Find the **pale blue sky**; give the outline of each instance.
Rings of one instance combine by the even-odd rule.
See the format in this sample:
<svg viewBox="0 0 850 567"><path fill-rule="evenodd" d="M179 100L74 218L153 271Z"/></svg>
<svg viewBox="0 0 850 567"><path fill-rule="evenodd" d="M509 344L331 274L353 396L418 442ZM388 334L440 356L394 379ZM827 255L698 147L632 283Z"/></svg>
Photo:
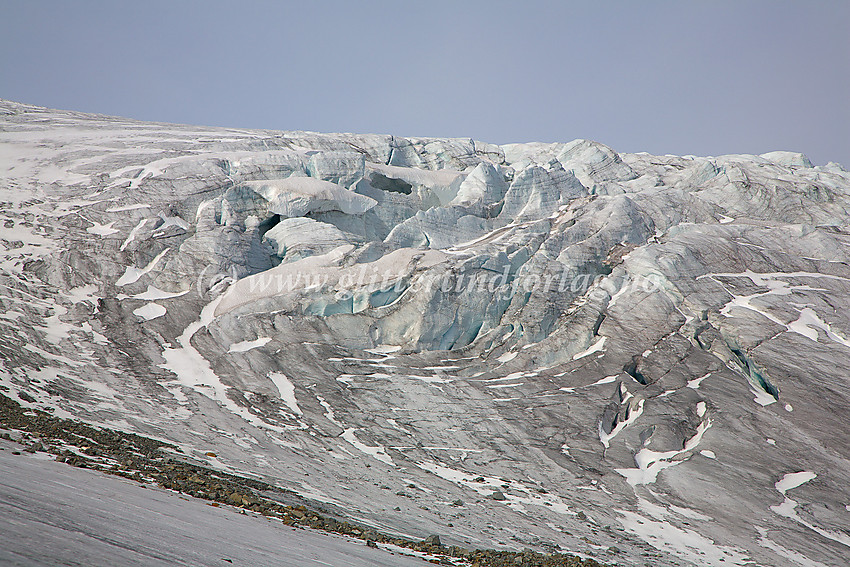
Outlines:
<svg viewBox="0 0 850 567"><path fill-rule="evenodd" d="M256 128L389 133L399 135L471 137L489 142L564 141L582 137L601 141L620 151L708 155L786 149L806 152L817 165L836 160L850 168L850 2L713 1L553 2L425 2L89 1L63 2L4 0L0 13L0 97L39 105L161 121Z"/></svg>

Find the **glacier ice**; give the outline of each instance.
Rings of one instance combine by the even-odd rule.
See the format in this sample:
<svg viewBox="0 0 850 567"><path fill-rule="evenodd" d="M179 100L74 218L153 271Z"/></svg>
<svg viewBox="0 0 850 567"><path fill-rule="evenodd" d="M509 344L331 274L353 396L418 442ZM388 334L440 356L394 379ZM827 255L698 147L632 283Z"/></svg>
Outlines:
<svg viewBox="0 0 850 567"><path fill-rule="evenodd" d="M577 551L626 565L641 565L649 545L657 565L699 564L699 557L781 566L791 557L814 564L843 565L850 467L847 424L850 320L850 174L837 164L816 167L802 154L790 152L704 157L620 153L596 141L495 145L474 140L236 130L156 124L57 111L2 101L0 148L0 388L22 404L173 441L203 459L207 447L216 446L217 466L263 478L337 508L335 513L397 533L441 533L442 540L470 547L501 545ZM793 489L794 501L776 505L777 479L787 470L812 471L813 478ZM459 512L454 500L464 501L474 513ZM482 499L499 490L506 500Z"/></svg>

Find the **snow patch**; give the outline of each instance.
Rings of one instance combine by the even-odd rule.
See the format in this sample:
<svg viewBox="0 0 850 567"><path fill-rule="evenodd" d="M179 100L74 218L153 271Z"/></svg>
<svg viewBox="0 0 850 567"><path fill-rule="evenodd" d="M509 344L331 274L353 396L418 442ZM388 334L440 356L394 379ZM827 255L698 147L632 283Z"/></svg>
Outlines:
<svg viewBox="0 0 850 567"><path fill-rule="evenodd" d="M176 227L185 231L189 230L190 226L188 222L177 216L167 216L161 213L159 216L162 221L160 225L155 227L156 231L153 235L154 237L163 235L168 228L172 227Z"/></svg>
<svg viewBox="0 0 850 567"><path fill-rule="evenodd" d="M395 464L390 456L386 452L385 448L383 446L379 445L373 447L365 444L358 439L354 433L358 430L354 428L348 428L342 433L341 437L353 446L359 451L391 466L395 466Z"/></svg>
<svg viewBox="0 0 850 567"><path fill-rule="evenodd" d="M147 320L151 320L165 315L167 311L165 307L156 303L151 302L134 310L133 314Z"/></svg>
<svg viewBox="0 0 850 567"><path fill-rule="evenodd" d="M167 292L159 289L154 286L149 285L146 291L129 297L135 299L149 301L153 301L173 298L182 296L188 293L191 290L187 290L182 292Z"/></svg>
<svg viewBox="0 0 850 567"><path fill-rule="evenodd" d="M618 422L614 428L608 434L604 431L602 422L600 420L598 427L599 438L605 448L609 448L610 441L618 434L629 425L635 422L638 418L644 412L645 399L639 399L635 405L628 404L629 411L627 417L624 421Z"/></svg>
<svg viewBox="0 0 850 567"><path fill-rule="evenodd" d="M88 302L94 305L96 305L99 298L93 294L98 291L98 286L94 284L88 284L90 285L81 286L70 289L67 293L61 294L73 304L84 302Z"/></svg>
<svg viewBox="0 0 850 567"><path fill-rule="evenodd" d="M606 384L611 383L615 381L619 375L611 375L600 379L593 383L588 386L593 386Z"/></svg>
<svg viewBox="0 0 850 567"><path fill-rule="evenodd" d="M706 430L711 427L711 419L707 419L698 426L695 434L684 443L683 449L663 452L658 452L645 448L641 449L635 456L637 467L628 469L622 468L614 469L620 474L625 477L628 483L634 487L639 485L652 484L657 480L657 475L663 470L679 464L685 460L674 460L675 458L696 448L700 442Z"/></svg>
<svg viewBox="0 0 850 567"><path fill-rule="evenodd" d="M290 177L282 179L246 181L241 184L252 190L269 202L269 210L286 218L300 217L312 212L320 212L337 210L347 214L362 214L374 207L378 203L373 199L346 189L338 184L310 177Z"/></svg>
<svg viewBox="0 0 850 567"><path fill-rule="evenodd" d="M89 233L97 235L103 237L120 232L118 229L112 228L116 221L113 221L107 224L100 224L93 221L88 222L92 222L93 226L86 229Z"/></svg>
<svg viewBox="0 0 850 567"><path fill-rule="evenodd" d="M595 353L603 351L604 347L607 337L602 336L593 344L585 350L574 355L573 354L572 360L578 360L585 357Z"/></svg>
<svg viewBox="0 0 850 567"><path fill-rule="evenodd" d="M140 220L138 224L132 229L125 240L120 247L118 251L124 251L127 247L135 238L137 234L145 225L149 219L145 218Z"/></svg>
<svg viewBox="0 0 850 567"><path fill-rule="evenodd" d="M268 376L278 390L281 398L290 410L297 415L304 415L297 403L294 384L290 381L286 375L280 372L271 372Z"/></svg>
<svg viewBox="0 0 850 567"><path fill-rule="evenodd" d="M159 262L171 249L167 248L161 252L143 268L139 268L132 266L127 266L124 273L114 284L119 287L134 283L140 279L144 275L153 270Z"/></svg>
<svg viewBox="0 0 850 567"><path fill-rule="evenodd" d="M680 528L662 520L653 520L634 512L623 510L615 510L622 516L618 520L625 530L642 539L660 551L672 554L695 565L710 567L722 567L728 565L740 565L749 561L749 557L740 549L734 547L721 545L689 528Z"/></svg>
<svg viewBox="0 0 850 567"><path fill-rule="evenodd" d="M124 212L146 208L150 208L151 206L150 204L146 204L140 203L141 204L136 204L114 207L107 208L105 212Z"/></svg>
<svg viewBox="0 0 850 567"><path fill-rule="evenodd" d="M519 353L513 352L508 352L503 354L497 358L497 361L501 363L506 363L511 361L517 357Z"/></svg>
<svg viewBox="0 0 850 567"><path fill-rule="evenodd" d="M754 387L748 380L750 387L751 392L754 396L753 401L763 407L765 407L777 402L776 398L772 395L759 388Z"/></svg>
<svg viewBox="0 0 850 567"><path fill-rule="evenodd" d="M818 330L823 331L826 336L835 342L850 348L850 340L849 340L835 332L830 325L821 319L815 311L808 307L804 307L800 312L800 317L787 325L788 330L806 337L815 342L818 342L819 336Z"/></svg>
<svg viewBox="0 0 850 567"><path fill-rule="evenodd" d="M544 506L549 510L559 514L572 516L576 515L560 497L551 493L542 494L534 487L530 487L518 481L489 476L470 473L451 468L441 463L424 461L415 464L420 468L457 485L471 490L485 497L490 497L496 489L502 491L506 498L505 503L513 509L527 514L525 506L531 505Z"/></svg>
<svg viewBox="0 0 850 567"><path fill-rule="evenodd" d="M324 415L330 422L340 428L345 429L344 425L335 418L335 414L332 407L330 405L322 396L316 394L316 397L320 404L326 411Z"/></svg>
<svg viewBox="0 0 850 567"><path fill-rule="evenodd" d="M828 567L824 564L810 559L804 555L796 551L788 549L767 538L768 531L760 527L756 527L761 537L757 540L759 545L783 557L792 561L802 567Z"/></svg>
<svg viewBox="0 0 850 567"><path fill-rule="evenodd" d="M227 352L230 353L240 353L264 346L273 339L265 337L260 337L252 341L244 341L232 344Z"/></svg>
<svg viewBox="0 0 850 567"><path fill-rule="evenodd" d="M438 375L430 376L424 376L408 374L407 373L406 377L410 379L417 380L430 384L434 385L441 384L447 384L454 382L451 379L443 378Z"/></svg>
<svg viewBox="0 0 850 567"><path fill-rule="evenodd" d="M283 428L266 423L247 409L240 406L227 395L228 388L213 371L210 364L191 343L192 337L200 330L208 326L213 320L216 307L225 295L221 294L202 309L199 319L186 327L181 335L177 338L180 348L165 347L162 354L165 361L160 367L175 374L177 384L191 389L209 398L254 426L278 432L284 432Z"/></svg>
<svg viewBox="0 0 850 567"><path fill-rule="evenodd" d="M699 389L702 382L706 379L711 376L710 372L700 377L689 381L688 380L687 387L695 390Z"/></svg>
<svg viewBox="0 0 850 567"><path fill-rule="evenodd" d="M850 535L844 532L828 530L815 525L800 517L796 510L798 502L787 496L786 492L796 488L812 480L818 476L814 473L809 471L802 471L798 472L785 474L780 480L775 483L775 489L783 495L784 501L780 504L769 507L776 514L794 521L798 523L826 538L846 546L850 548Z"/></svg>
<svg viewBox="0 0 850 567"><path fill-rule="evenodd" d="M399 345L379 345L372 349L364 349L364 351L371 354L382 355L388 355L397 352L403 347Z"/></svg>
<svg viewBox="0 0 850 567"><path fill-rule="evenodd" d="M801 471L801 472L785 474L782 479L775 483L775 489L780 492L784 496L788 490L794 489L812 480L818 476L815 473L807 471Z"/></svg>

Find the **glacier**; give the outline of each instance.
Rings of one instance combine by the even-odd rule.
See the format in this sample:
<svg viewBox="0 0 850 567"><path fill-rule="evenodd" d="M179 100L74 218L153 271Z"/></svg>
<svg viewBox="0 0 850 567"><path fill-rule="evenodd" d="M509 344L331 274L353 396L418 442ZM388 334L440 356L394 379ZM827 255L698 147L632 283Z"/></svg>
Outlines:
<svg viewBox="0 0 850 567"><path fill-rule="evenodd" d="M0 391L23 406L175 443L193 461L265 480L373 528L417 538L436 533L450 545L567 551L622 565L770 565L845 565L850 552L850 387L850 174L839 163L815 166L803 154L791 152L703 157L620 153L593 140L497 145L474 140L247 130L143 122L0 101ZM793 487L786 480L799 470L810 476Z"/></svg>

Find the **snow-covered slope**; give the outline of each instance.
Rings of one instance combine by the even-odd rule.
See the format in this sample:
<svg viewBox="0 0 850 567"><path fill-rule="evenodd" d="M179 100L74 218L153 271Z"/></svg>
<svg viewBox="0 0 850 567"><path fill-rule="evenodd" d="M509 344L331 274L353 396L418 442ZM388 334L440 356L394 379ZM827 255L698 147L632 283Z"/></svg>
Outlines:
<svg viewBox="0 0 850 567"><path fill-rule="evenodd" d="M850 175L837 163L813 168L804 155L785 152L709 158L620 154L595 141L497 146L470 140L255 131L145 123L2 102L0 106L0 383L7 394L27 404L95 423L170 440L211 465L264 478L383 530L418 537L438 532L448 544L567 549L624 565L726 565L844 565L850 552L850 387L850 230Z"/></svg>
<svg viewBox="0 0 850 567"><path fill-rule="evenodd" d="M32 456L11 456L14 445L0 441L0 510L5 520L1 529L0 564L11 567L128 565L148 567L247 565L254 567L276 567L282 564L293 567L313 567L320 565L359 567L427 567L428 563L422 559L370 548L358 540L285 526L273 520L238 514L234 509L208 506L206 502L147 487L100 473L72 468L45 458L43 453Z"/></svg>

